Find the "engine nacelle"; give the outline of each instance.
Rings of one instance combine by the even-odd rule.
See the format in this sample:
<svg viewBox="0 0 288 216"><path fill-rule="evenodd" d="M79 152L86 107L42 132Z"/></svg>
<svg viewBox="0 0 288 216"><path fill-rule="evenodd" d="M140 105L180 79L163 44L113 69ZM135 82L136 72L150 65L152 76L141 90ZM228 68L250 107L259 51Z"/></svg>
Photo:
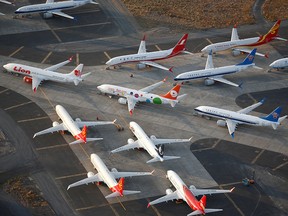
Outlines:
<svg viewBox="0 0 288 216"><path fill-rule="evenodd" d="M87 176L88 178L91 177L95 175L94 173L90 171L90 172L87 173Z"/></svg>
<svg viewBox="0 0 288 216"><path fill-rule="evenodd" d="M126 105L124 104L127 104L127 99L123 98L119 98L118 101L118 103Z"/></svg>
<svg viewBox="0 0 288 216"><path fill-rule="evenodd" d="M24 82L31 84L32 82L32 78L27 76L24 76L23 79Z"/></svg>
<svg viewBox="0 0 288 216"><path fill-rule="evenodd" d="M193 185L190 185L189 189L192 190L192 189L196 189L197 188Z"/></svg>
<svg viewBox="0 0 288 216"><path fill-rule="evenodd" d="M146 67L146 65L144 64L138 63L136 66L138 70L145 69Z"/></svg>
<svg viewBox="0 0 288 216"><path fill-rule="evenodd" d="M76 118L75 121L77 122L81 122L81 119L80 118Z"/></svg>
<svg viewBox="0 0 288 216"><path fill-rule="evenodd" d="M217 126L226 127L226 121L222 120L218 120L217 122Z"/></svg>
<svg viewBox="0 0 288 216"><path fill-rule="evenodd" d="M156 137L155 135L151 135L150 138L151 139L153 140L154 139L155 141Z"/></svg>
<svg viewBox="0 0 288 216"><path fill-rule="evenodd" d="M112 167L111 172L117 172L119 171L115 168L113 168Z"/></svg>
<svg viewBox="0 0 288 216"><path fill-rule="evenodd" d="M241 54L242 53L238 50L232 50L232 54L233 56L237 56Z"/></svg>
<svg viewBox="0 0 288 216"><path fill-rule="evenodd" d="M170 189L166 189L166 194L168 195L173 193L174 192Z"/></svg>
<svg viewBox="0 0 288 216"><path fill-rule="evenodd" d="M55 127L59 125L60 124L56 121L55 120L52 124L54 128Z"/></svg>
<svg viewBox="0 0 288 216"><path fill-rule="evenodd" d="M135 141L131 138L129 138L127 142L128 142L128 144L134 143Z"/></svg>
<svg viewBox="0 0 288 216"><path fill-rule="evenodd" d="M43 12L42 16L44 19L48 19L53 17L53 14L51 13L46 13L48 12L44 13Z"/></svg>
<svg viewBox="0 0 288 216"><path fill-rule="evenodd" d="M208 86L212 85L216 82L213 80L209 79L205 79L204 82L205 85Z"/></svg>

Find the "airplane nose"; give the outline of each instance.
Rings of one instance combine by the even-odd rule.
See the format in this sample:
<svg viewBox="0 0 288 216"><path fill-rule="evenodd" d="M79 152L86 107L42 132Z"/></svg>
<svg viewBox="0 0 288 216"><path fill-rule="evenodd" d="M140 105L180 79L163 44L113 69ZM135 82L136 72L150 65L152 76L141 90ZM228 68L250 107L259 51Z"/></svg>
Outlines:
<svg viewBox="0 0 288 216"><path fill-rule="evenodd" d="M97 86L97 89L101 91L102 91L103 87L102 89L102 86Z"/></svg>
<svg viewBox="0 0 288 216"><path fill-rule="evenodd" d="M111 60L112 59L108 60L105 64L107 65L111 65Z"/></svg>

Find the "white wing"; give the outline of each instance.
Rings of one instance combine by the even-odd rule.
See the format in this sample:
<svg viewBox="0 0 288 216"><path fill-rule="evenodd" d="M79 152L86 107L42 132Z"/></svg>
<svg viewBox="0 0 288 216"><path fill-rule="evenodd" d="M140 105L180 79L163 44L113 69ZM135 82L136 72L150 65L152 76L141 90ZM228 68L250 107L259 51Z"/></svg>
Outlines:
<svg viewBox="0 0 288 216"><path fill-rule="evenodd" d="M148 206L160 203L169 201L177 199L184 199L178 195L177 191L172 192L174 193L168 194L155 200L151 202L149 202Z"/></svg>
<svg viewBox="0 0 288 216"><path fill-rule="evenodd" d="M226 121L229 133L232 137L233 139L234 135L234 134L237 124L233 121L229 119L226 119Z"/></svg>
<svg viewBox="0 0 288 216"><path fill-rule="evenodd" d="M138 101L133 98L129 96L126 96L128 105L128 110L131 115L132 115L134 108L137 102Z"/></svg>
<svg viewBox="0 0 288 216"><path fill-rule="evenodd" d="M63 130L67 130L64 125L63 123L60 124L56 126L54 126L50 128L43 130L34 134L33 138L39 135L48 134L46 133L51 133Z"/></svg>
<svg viewBox="0 0 288 216"><path fill-rule="evenodd" d="M236 87L240 87L242 85L240 84L241 85L232 82L226 79L223 79L225 78L218 76L220 77L209 77L209 79L217 81L223 83Z"/></svg>
<svg viewBox="0 0 288 216"><path fill-rule="evenodd" d="M193 194L195 196L204 195L209 194L209 195L213 194L222 193L229 193L233 191L234 189L233 187L231 190L227 190L211 189L202 189L190 188L190 190Z"/></svg>
<svg viewBox="0 0 288 216"><path fill-rule="evenodd" d="M112 122L110 121L79 121L81 122L75 121L75 122L78 126L79 127L81 128L85 126L86 124L87 128L89 126L96 126L105 125L114 124L116 120Z"/></svg>
<svg viewBox="0 0 288 216"><path fill-rule="evenodd" d="M50 13L54 14L55 15L62 16L62 17L74 20L74 17L71 16L60 11L51 11Z"/></svg>
<svg viewBox="0 0 288 216"><path fill-rule="evenodd" d="M4 0L0 0L0 2L7 4L13 4L11 2Z"/></svg>
<svg viewBox="0 0 288 216"><path fill-rule="evenodd" d="M237 113L246 114L250 112L258 107L264 103L265 99L262 99L261 101L245 108L238 111Z"/></svg>
<svg viewBox="0 0 288 216"><path fill-rule="evenodd" d="M67 64L72 61L72 57L67 60L52 66L46 68L43 70L49 70L47 71L51 70L49 71L54 71L63 66Z"/></svg>
<svg viewBox="0 0 288 216"><path fill-rule="evenodd" d="M148 93L155 89L156 88L160 86L165 82L166 82L166 78L161 81L146 87L139 90L140 91Z"/></svg>
<svg viewBox="0 0 288 216"><path fill-rule="evenodd" d="M157 63L150 61L141 61L140 63L150 66L158 68L164 70L172 72L172 68L168 68L161 65Z"/></svg>
<svg viewBox="0 0 288 216"><path fill-rule="evenodd" d="M111 153L122 152L120 151L128 150L136 148L140 148L141 147L138 140L132 143L127 144L111 151Z"/></svg>
<svg viewBox="0 0 288 216"><path fill-rule="evenodd" d="M32 76L32 89L35 93L37 89L40 84L44 79L40 79L42 78L36 76Z"/></svg>
<svg viewBox="0 0 288 216"><path fill-rule="evenodd" d="M110 172L114 177L116 179L128 177L139 176L152 175L153 171L151 172Z"/></svg>
<svg viewBox="0 0 288 216"><path fill-rule="evenodd" d="M244 48L233 48L233 50L234 50L246 53L248 54L251 53L252 50ZM267 54L264 54L257 52L254 54L262 57L267 57Z"/></svg>
<svg viewBox="0 0 288 216"><path fill-rule="evenodd" d="M74 183L69 185L67 189L67 190L73 187L74 187L85 184L97 182L103 182L103 180L98 174L98 173L93 176L86 178Z"/></svg>
<svg viewBox="0 0 288 216"><path fill-rule="evenodd" d="M160 139L156 138L152 139L150 138L155 145L164 144L180 143L185 142L190 142L192 140L192 136L190 139Z"/></svg>

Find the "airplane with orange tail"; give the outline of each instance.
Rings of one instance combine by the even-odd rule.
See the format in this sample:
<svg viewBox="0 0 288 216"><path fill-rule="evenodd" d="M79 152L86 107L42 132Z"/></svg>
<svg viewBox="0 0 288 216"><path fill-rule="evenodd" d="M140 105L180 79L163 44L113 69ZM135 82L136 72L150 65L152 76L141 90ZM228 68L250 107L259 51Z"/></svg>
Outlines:
<svg viewBox="0 0 288 216"><path fill-rule="evenodd" d="M124 190L124 178L127 177L139 176L152 175L154 171L150 172L118 172L116 168L112 168L110 172L107 167L98 155L94 154L91 154L90 158L92 163L94 167L98 172L99 173L95 174L92 172L88 172L87 174L87 178L81 180L76 182L69 185L67 189L68 190L73 187L79 186L84 184L93 183L97 183L104 182L109 188L112 192L112 193L104 197L107 198L111 198L116 197L133 194L139 193L142 191L136 191ZM120 179L117 184L116 179Z"/></svg>
<svg viewBox="0 0 288 216"><path fill-rule="evenodd" d="M221 42L208 45L201 50L203 52L208 53L212 50L213 53L229 49L232 49L232 53L235 57L241 53L251 53L251 49L244 47L253 47L265 44L271 41L276 39L278 40L287 41L286 39L279 37L278 32L280 26L281 20L278 20L272 27L268 32L267 34L256 37L243 39L239 39L239 38L236 24L232 29L231 40L229 41ZM264 57L268 57L267 54L263 54L256 52L256 55Z"/></svg>
<svg viewBox="0 0 288 216"><path fill-rule="evenodd" d="M53 122L53 127L43 130L34 134L33 138L40 135L61 131L65 131L67 130L73 135L76 140L68 144L72 144L85 143L91 141L103 140L102 139L104 138L87 138L87 126L95 126L111 124L115 124L116 119L112 122L108 121L83 121L82 122L80 118L78 118L74 121L70 115L63 106L59 105L56 105L55 109L57 114L62 121L62 123L58 123L57 121ZM83 127L82 131L79 129Z"/></svg>
<svg viewBox="0 0 288 216"><path fill-rule="evenodd" d="M128 102L128 110L131 116L133 113L135 105L139 102L144 102L156 104L169 104L173 107L182 99L187 95L185 94L179 96L181 85L179 84L174 87L168 92L164 95L159 95L151 93L150 92L157 87L158 87L163 84L166 80L166 79L163 80L147 87L137 90L119 86L107 84L104 84L97 87L101 92L107 94L112 95L119 96L118 102L121 104L127 104Z"/></svg>
<svg viewBox="0 0 288 216"><path fill-rule="evenodd" d="M206 213L210 213L214 212L223 211L223 209L210 209L206 208L206 194L226 193L230 193L235 189L233 188L230 190L208 189L198 189L193 185L192 185L188 188L187 186L178 175L178 174L171 170L167 170L167 177L176 189L174 192L170 189L166 189L166 195L148 203L147 209L150 205L152 205L173 200L178 200L180 199L185 201L193 211L193 212L187 215L188 216L199 215L205 215ZM198 195L203 195L199 202L198 200L197 200L195 196L200 196Z"/></svg>
<svg viewBox="0 0 288 216"><path fill-rule="evenodd" d="M170 58L175 56L181 53L190 53L186 51L186 50L185 46L187 41L188 35L189 34L184 34L177 44L172 48L167 50L156 51L152 52L147 52L146 50L146 46L145 35L143 38L138 49L138 53L137 54L133 54L118 56L113 58L106 62L106 65L108 65L108 70L110 66L114 66L119 65L126 63L138 62L137 67L138 69L142 69L148 66L154 67L172 72L172 67L170 68L165 67L159 64L154 62L156 60L160 60Z"/></svg>

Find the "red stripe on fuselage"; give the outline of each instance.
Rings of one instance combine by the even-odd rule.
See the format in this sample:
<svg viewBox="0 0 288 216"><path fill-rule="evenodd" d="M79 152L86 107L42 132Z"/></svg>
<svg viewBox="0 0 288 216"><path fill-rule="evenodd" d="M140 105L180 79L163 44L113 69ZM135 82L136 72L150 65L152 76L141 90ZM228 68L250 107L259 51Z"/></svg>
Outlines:
<svg viewBox="0 0 288 216"><path fill-rule="evenodd" d="M183 185L183 189L186 201L190 208L195 211L196 210L202 211L200 212L203 214L205 214L204 208L201 206L199 202L192 193L187 187L188 186Z"/></svg>

